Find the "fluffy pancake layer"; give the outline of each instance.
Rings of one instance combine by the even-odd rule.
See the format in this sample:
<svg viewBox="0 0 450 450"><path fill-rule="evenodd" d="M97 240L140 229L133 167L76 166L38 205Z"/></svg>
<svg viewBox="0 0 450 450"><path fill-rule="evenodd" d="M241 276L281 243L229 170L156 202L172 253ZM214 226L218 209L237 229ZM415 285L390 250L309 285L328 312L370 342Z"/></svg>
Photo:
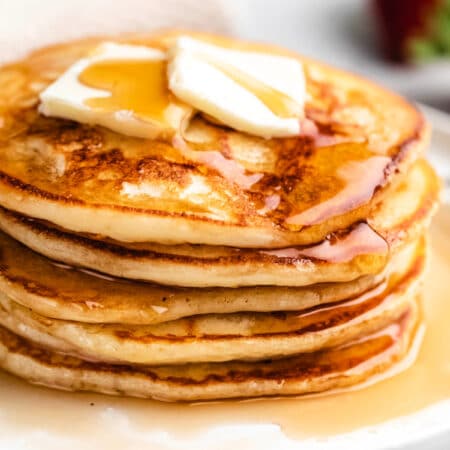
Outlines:
<svg viewBox="0 0 450 450"><path fill-rule="evenodd" d="M384 327L401 316L417 296L424 265L423 258L424 242L413 246L407 266L397 268L395 273L385 282L362 295L349 300L293 312L257 313L253 312L226 314L206 314L153 325L93 324L51 319L40 315L18 304L4 295L0 295L0 324L14 332L45 347L90 360L117 363L148 364L179 364L191 362L199 362L264 359L321 350L346 343Z"/></svg>
<svg viewBox="0 0 450 450"><path fill-rule="evenodd" d="M427 226L437 203L439 187L435 174L426 162L420 161L412 169L407 179L397 187L366 222L358 223L347 229L329 236L326 240L309 247L292 247L280 250L244 249L204 246L164 246L153 244L141 244L133 246L71 234L48 224L31 220L0 208L0 228L11 236L38 252L48 257L71 265L84 267L118 277L151 281L164 284L205 287L210 286L305 286L318 283L351 281L365 275L377 274L382 270L391 254L395 253L403 243L417 238Z"/></svg>
<svg viewBox="0 0 450 450"><path fill-rule="evenodd" d="M47 350L13 334L4 328L0 328L0 367L33 383L63 390L87 390L109 394L151 398L168 401L189 401L262 396L300 395L347 387L381 375L387 372L406 357L415 339L420 339L418 305L413 301L409 310L399 319L380 331L347 345L328 350L279 359L256 362L234 362L151 367L147 366L115 365L88 361Z"/></svg>
<svg viewBox="0 0 450 450"><path fill-rule="evenodd" d="M170 289L175 295L174 304L178 313L180 292L201 296L193 302L200 306L214 305L215 289L195 289L165 288L125 281L113 281L76 269L59 266L2 234L2 273L0 284L9 294L2 293L0 299L0 346L2 367L32 382L61 389L86 390L167 400L191 401L255 396L300 395L342 388L365 381L395 369L408 354L418 328L418 299L424 265L425 243L422 238L403 245L401 251L392 256L385 270L371 280L370 287L363 289L365 283L346 286L341 283L300 288L285 288L298 306L298 310L285 311L274 309L263 312L239 310L246 301L239 301L241 291L250 296L253 289L263 292L281 288L242 288L217 290L223 294L231 291L235 294L234 312L194 314L173 320L156 319L144 312L137 324L133 322L137 314L136 307L148 298L141 294L161 290L170 298ZM59 305L63 301L58 292L66 279L76 294L83 298L83 290L75 287L80 285L91 295L100 287L105 298L106 316L112 303L111 319L118 318L119 322L99 323L102 307L89 303L77 313L83 321L74 321L69 312L59 312ZM354 297L325 299L334 287L356 293ZM131 324L122 322L120 310L131 311ZM121 285L116 301L108 297L117 284ZM32 297L22 296L22 292L36 292ZM40 314L48 310L59 318ZM284 303L272 299L272 304L279 307ZM76 304L70 290L65 294ZM311 294L322 290L324 297ZM121 308L117 308L117 298L122 302ZM129 292L141 292L135 298ZM59 317L69 313L69 320ZM120 296L120 290L130 298Z"/></svg>
<svg viewBox="0 0 450 450"><path fill-rule="evenodd" d="M24 306L32 309L39 314L50 318L91 323L116 323L142 325L161 323L195 315L208 314L224 314L249 311L253 312L296 311L353 298L379 286L385 278L386 271L376 275L362 277L347 283L330 283L301 287L278 287L274 286L230 288L182 288L129 281L124 279L107 277L100 274L60 264L46 258L34 252L5 234L0 233L0 291Z"/></svg>

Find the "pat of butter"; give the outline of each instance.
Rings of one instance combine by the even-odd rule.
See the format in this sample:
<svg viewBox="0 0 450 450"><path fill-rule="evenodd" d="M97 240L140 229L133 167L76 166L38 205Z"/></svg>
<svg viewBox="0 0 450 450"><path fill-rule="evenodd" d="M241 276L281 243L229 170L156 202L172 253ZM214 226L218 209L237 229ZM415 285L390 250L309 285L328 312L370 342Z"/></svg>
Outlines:
<svg viewBox="0 0 450 450"><path fill-rule="evenodd" d="M298 60L283 56L230 49L216 46L185 36L178 38L169 52L168 77L170 90L180 99L224 124L241 131L264 137L281 137L294 136L300 133L300 120L303 116L305 96L305 80L302 65Z"/></svg>
<svg viewBox="0 0 450 450"><path fill-rule="evenodd" d="M169 92L166 79L167 61L167 53L149 47L108 43L103 43L87 57L78 61L73 65L51 85L40 94L41 103L39 109L42 114L73 120L82 123L104 126L112 130L123 134L145 138L154 138L172 135L180 130L192 113L192 108L177 101Z"/></svg>

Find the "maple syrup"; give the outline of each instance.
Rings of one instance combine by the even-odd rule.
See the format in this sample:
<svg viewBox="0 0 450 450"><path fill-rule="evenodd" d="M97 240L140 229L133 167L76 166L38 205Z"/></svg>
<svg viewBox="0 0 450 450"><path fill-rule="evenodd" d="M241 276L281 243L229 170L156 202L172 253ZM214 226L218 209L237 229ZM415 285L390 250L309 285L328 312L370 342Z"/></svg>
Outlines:
<svg viewBox="0 0 450 450"><path fill-rule="evenodd" d="M85 100L86 105L92 108L113 112L125 110L130 111L143 120L155 120L163 122L166 110L172 102L169 90L166 71L167 61L163 59L147 60L107 60L94 63L88 66L79 76L79 80L84 84L90 87L111 92L110 96L95 97Z"/></svg>

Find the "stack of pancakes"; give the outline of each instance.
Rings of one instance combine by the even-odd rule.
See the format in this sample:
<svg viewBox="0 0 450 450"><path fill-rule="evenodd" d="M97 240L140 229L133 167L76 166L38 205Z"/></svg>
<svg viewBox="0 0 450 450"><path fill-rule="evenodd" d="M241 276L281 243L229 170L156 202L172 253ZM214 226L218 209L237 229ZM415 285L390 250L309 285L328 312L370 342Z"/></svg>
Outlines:
<svg viewBox="0 0 450 450"><path fill-rule="evenodd" d="M186 158L174 141L152 141L122 136L106 129L43 116L38 113L38 94L69 66L100 42L90 39L44 49L19 62L0 68L0 253L0 366L34 383L64 389L85 390L169 400L191 400L312 393L349 386L392 371L408 355L421 330L420 298L426 250L426 231L438 200L439 184L431 167L421 158L430 132L420 113L403 99L357 77L303 58L308 94L303 134L297 138L262 139L234 131L198 115L182 135L184 143L224 164L215 168ZM177 33L126 37L127 41L166 48ZM227 46L275 52L282 50L228 41ZM219 38L199 36L213 41Z"/></svg>

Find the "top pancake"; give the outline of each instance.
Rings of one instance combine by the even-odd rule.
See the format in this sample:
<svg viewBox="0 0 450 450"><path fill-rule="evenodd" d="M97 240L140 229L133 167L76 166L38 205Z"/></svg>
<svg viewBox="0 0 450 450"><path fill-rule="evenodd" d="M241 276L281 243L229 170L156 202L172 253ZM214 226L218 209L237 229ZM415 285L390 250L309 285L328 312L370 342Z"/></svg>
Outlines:
<svg viewBox="0 0 450 450"><path fill-rule="evenodd" d="M309 244L319 241L331 232L366 218L383 197L383 187L401 178L427 143L428 128L419 112L403 99L367 81L302 57L307 83L306 117L315 122L321 132L314 136L266 140L214 125L199 116L187 129L184 138L195 151L219 151L223 157L244 167L247 175L261 174L261 180L245 189L228 180L214 170L183 156L171 143L132 138L98 127L88 126L61 119L45 118L37 112L38 94L68 67L104 39L99 38L74 42L44 49L30 55L27 59L0 69L0 205L28 216L46 220L71 231L98 234L118 241L175 244L187 243L262 248ZM165 48L180 33L170 32L157 35L121 37L117 40ZM287 54L282 50L215 37L189 33L195 37L242 49ZM145 194L130 196L123 193L124 185L135 191L146 190Z"/></svg>

